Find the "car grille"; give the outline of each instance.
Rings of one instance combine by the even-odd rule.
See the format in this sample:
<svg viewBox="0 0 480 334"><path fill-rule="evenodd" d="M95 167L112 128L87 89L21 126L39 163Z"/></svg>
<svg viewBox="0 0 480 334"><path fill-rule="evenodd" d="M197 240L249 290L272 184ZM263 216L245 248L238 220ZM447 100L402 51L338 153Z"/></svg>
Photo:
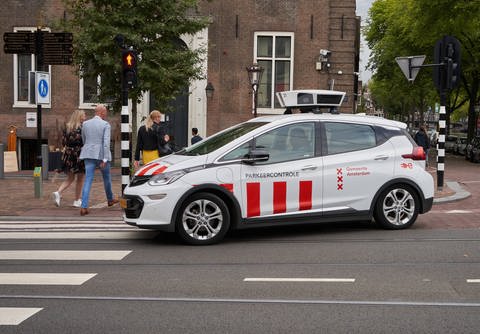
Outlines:
<svg viewBox="0 0 480 334"><path fill-rule="evenodd" d="M124 210L126 218L130 218L135 219L139 217L142 211L144 203L142 199L140 197L127 195L123 197L125 198L127 202L127 206Z"/></svg>

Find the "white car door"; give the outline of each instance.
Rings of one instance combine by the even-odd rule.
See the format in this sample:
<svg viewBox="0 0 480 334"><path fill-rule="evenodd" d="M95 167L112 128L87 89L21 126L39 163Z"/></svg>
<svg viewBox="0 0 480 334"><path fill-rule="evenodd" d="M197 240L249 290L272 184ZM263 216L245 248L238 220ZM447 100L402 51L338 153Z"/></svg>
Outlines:
<svg viewBox="0 0 480 334"><path fill-rule="evenodd" d="M325 147L323 182L324 186L323 201L325 214L353 209L359 211L369 210L374 195L380 187L391 179L394 173L394 149L389 141L378 145L373 127L367 125L337 122L324 122L325 135L321 138L327 142L321 144Z"/></svg>
<svg viewBox="0 0 480 334"><path fill-rule="evenodd" d="M283 126L269 131L255 138L252 143L253 149L266 151L269 155L268 161L249 164L243 163L241 167L240 180L242 197L241 201L242 217L247 218L287 215L302 212L310 212L321 211L322 205L322 158L315 155L315 122L303 122Z"/></svg>

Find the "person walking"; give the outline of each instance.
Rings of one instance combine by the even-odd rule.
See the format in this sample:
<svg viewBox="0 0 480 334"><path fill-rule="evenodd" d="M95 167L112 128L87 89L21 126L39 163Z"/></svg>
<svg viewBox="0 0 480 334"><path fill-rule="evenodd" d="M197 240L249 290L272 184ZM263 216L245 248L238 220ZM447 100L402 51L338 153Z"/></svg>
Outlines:
<svg viewBox="0 0 480 334"><path fill-rule="evenodd" d="M203 139L198 133L198 129L194 127L193 129L192 127L192 132L191 143L192 145L202 140Z"/></svg>
<svg viewBox="0 0 480 334"><path fill-rule="evenodd" d="M82 129L82 139L84 144L81 150L80 159L84 161L86 174L84 184L82 190L82 200L80 214L83 216L89 213L88 206L91 187L93 180L96 167L99 167L102 174L105 193L107 198L109 208L118 202L118 199L114 198L112 189L110 169L111 155L110 147L111 127L109 123L105 120L107 116L108 111L105 105L101 104L96 106L95 111L95 116L91 119L84 122Z"/></svg>
<svg viewBox="0 0 480 334"><path fill-rule="evenodd" d="M414 139L417 145L423 147L426 157L426 164L428 167L428 152L430 145L430 141L428 136L426 132L426 128L424 125L420 126L419 131L415 134Z"/></svg>
<svg viewBox="0 0 480 334"><path fill-rule="evenodd" d="M76 176L75 193L75 199L73 203L74 207L81 207L81 193L82 187L85 177L85 169L84 162L79 158L82 146L83 146L82 133L82 124L86 118L85 112L81 110L75 110L70 117L63 132L62 141L63 150L62 159L62 170L68 178L62 182L57 191L52 193L52 197L56 206L60 206L63 191L67 189L75 180Z"/></svg>
<svg viewBox="0 0 480 334"><path fill-rule="evenodd" d="M141 152L143 163L146 164L160 157L165 152L161 152L162 148L169 142L170 138L168 134L164 133L164 130L160 124L161 120L161 112L157 110L153 110L146 119L145 124L139 128L137 136L137 142L134 157L134 168L139 168L140 154Z"/></svg>

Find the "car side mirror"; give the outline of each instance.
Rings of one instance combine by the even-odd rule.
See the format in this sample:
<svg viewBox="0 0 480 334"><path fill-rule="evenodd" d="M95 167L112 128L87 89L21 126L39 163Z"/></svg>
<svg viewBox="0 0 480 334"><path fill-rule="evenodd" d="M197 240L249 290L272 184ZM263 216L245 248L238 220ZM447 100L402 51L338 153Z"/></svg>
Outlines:
<svg viewBox="0 0 480 334"><path fill-rule="evenodd" d="M241 161L247 164L254 164L255 162L259 162L268 161L269 159L269 153L265 150L251 150L248 154L247 153Z"/></svg>

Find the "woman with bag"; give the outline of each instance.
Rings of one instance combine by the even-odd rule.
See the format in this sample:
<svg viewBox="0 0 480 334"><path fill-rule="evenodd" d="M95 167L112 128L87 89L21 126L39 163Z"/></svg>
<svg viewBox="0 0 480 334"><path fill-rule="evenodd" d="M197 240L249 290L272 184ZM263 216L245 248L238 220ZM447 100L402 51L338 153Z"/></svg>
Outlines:
<svg viewBox="0 0 480 334"><path fill-rule="evenodd" d="M166 155L165 148L168 144L170 137L165 132L163 128L160 124L162 114L157 110L153 110L146 119L145 124L140 127L138 131L136 148L134 158L134 168L139 168L140 152L142 153L142 158L144 165L164 155Z"/></svg>
<svg viewBox="0 0 480 334"><path fill-rule="evenodd" d="M81 193L85 175L85 169L84 162L79 159L80 154L83 144L81 132L82 124L86 118L85 112L81 110L75 110L72 114L63 132L62 143L63 147L62 162L62 171L66 174L67 178L60 186L57 191L53 192L52 195L53 200L56 206L60 206L62 192L70 186L75 180L75 176L76 174L75 199L73 203L74 207L81 207Z"/></svg>

